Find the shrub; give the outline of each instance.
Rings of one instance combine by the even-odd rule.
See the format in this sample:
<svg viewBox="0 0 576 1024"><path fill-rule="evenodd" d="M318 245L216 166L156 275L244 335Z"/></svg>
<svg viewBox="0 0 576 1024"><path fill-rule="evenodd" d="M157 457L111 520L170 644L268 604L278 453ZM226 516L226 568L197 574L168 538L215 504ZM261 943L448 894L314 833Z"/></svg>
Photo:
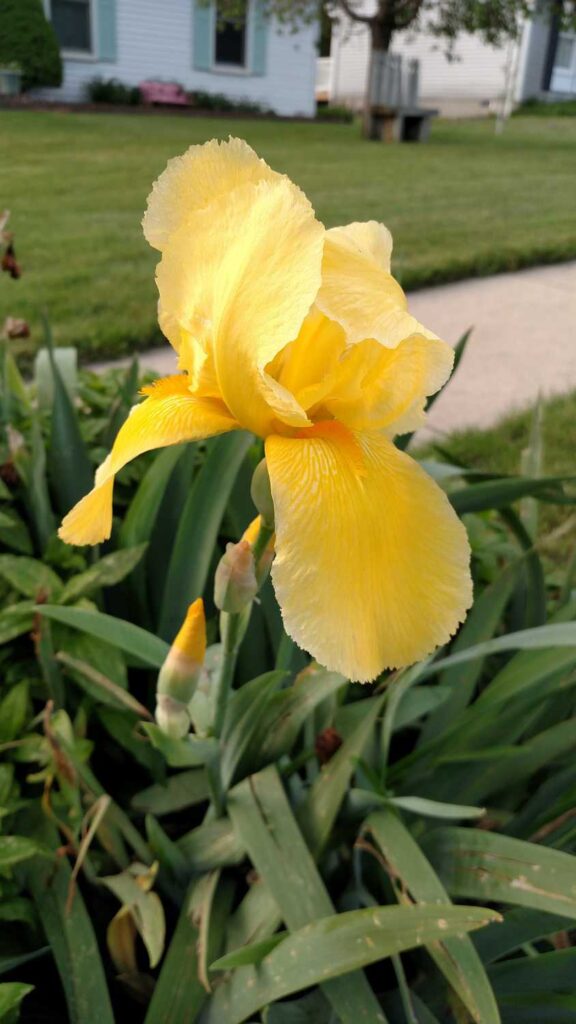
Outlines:
<svg viewBox="0 0 576 1024"><path fill-rule="evenodd" d="M576 117L576 100L568 100L546 101L533 98L523 101L514 112L514 116L569 117Z"/></svg>
<svg viewBox="0 0 576 1024"><path fill-rule="evenodd" d="M354 120L354 112L349 108L342 105L334 105L329 104L318 106L316 116L317 120L341 123L352 123Z"/></svg>
<svg viewBox="0 0 576 1024"><path fill-rule="evenodd" d="M244 98L234 99L222 93L213 93L200 90L196 90L188 95L192 104L197 108L202 110L224 112L234 112L259 115L273 115L271 108L261 103Z"/></svg>
<svg viewBox="0 0 576 1024"><path fill-rule="evenodd" d="M0 4L0 64L6 62L18 64L22 71L22 85L24 90L44 86L59 86L62 82L62 63L58 42L52 26L44 16L41 0L3 0Z"/></svg>
<svg viewBox="0 0 576 1024"><path fill-rule="evenodd" d="M94 77L86 86L88 96L92 102L123 105L138 105L141 101L140 92L138 86L130 86L126 85L115 78L105 79L98 77Z"/></svg>

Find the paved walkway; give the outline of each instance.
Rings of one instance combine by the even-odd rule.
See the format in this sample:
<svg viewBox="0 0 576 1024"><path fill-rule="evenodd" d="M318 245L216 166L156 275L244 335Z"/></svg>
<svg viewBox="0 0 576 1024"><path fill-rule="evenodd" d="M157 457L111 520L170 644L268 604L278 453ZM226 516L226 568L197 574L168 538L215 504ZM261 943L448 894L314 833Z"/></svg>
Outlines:
<svg viewBox="0 0 576 1024"><path fill-rule="evenodd" d="M576 261L426 289L409 295L409 310L423 323L453 345L469 326L474 328L465 356L452 382L433 407L425 434L437 436L467 426L488 427L509 412L533 402L540 393L545 397L576 388ZM163 375L175 371L175 361L170 345L141 354L141 365ZM97 369L110 364L97 364Z"/></svg>
<svg viewBox="0 0 576 1024"><path fill-rule="evenodd" d="M472 325L473 331L465 355L453 379L430 411L426 433L436 435L465 427L489 427L509 412L534 402L540 392L544 398L576 388L576 261L485 278L470 280L417 292L410 297L409 308L418 319L453 345L468 327Z"/></svg>

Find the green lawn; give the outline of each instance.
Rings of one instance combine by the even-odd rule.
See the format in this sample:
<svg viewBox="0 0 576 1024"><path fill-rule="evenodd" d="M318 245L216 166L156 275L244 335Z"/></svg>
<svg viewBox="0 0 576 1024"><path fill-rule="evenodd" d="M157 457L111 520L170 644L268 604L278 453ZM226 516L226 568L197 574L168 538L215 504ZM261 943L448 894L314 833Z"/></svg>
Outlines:
<svg viewBox="0 0 576 1024"><path fill-rule="evenodd" d="M497 139L491 122L437 122L429 145L388 147L360 140L358 125L287 124L274 122L74 113L33 113L1 111L0 208L9 206L24 276L15 284L4 275L0 280L0 318L9 313L29 319L37 342L39 310L47 309L57 342L78 344L84 355L105 355L147 346L157 340L153 270L156 258L141 236L140 223L147 193L169 157L182 152L188 145L231 132L243 136L277 168L287 171L310 195L321 218L329 225L356 219L380 218L392 228L396 242L395 271L406 287L576 256L576 119L515 118Z"/></svg>

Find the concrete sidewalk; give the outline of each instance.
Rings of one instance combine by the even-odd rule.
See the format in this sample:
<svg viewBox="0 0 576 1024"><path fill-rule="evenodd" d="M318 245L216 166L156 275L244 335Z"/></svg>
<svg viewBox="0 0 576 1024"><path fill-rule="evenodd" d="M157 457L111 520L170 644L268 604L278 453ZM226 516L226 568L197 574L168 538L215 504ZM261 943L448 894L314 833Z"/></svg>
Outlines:
<svg viewBox="0 0 576 1024"><path fill-rule="evenodd" d="M465 427L488 427L509 412L533 402L540 392L544 397L576 389L576 261L426 289L409 295L409 310L424 324L453 346L468 327L474 327L464 358L453 380L434 406L422 436L437 436ZM163 375L176 372L175 356L167 342L164 347L141 354L141 365ZM112 364L99 363L92 368L99 369Z"/></svg>
<svg viewBox="0 0 576 1024"><path fill-rule="evenodd" d="M509 412L534 402L540 393L544 398L576 388L576 261L485 278L470 280L417 292L409 297L409 309L419 320L451 344L455 344L468 327L474 327L464 357L453 379L432 408L424 434L437 436L463 427L489 427Z"/></svg>

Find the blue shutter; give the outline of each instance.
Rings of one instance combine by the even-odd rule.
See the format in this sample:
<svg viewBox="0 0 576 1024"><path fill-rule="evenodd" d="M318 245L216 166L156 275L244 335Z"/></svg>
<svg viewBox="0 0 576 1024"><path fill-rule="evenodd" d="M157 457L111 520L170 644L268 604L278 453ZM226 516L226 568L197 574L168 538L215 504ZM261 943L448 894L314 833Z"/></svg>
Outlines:
<svg viewBox="0 0 576 1024"><path fill-rule="evenodd" d="M262 0L253 0L250 22L251 24L251 50L252 54L251 65L251 70L253 74L262 76L266 74L267 54L267 47L269 23L265 13Z"/></svg>
<svg viewBox="0 0 576 1024"><path fill-rule="evenodd" d="M213 10L212 5L193 0L193 38L192 42L193 56L193 66L199 70L210 70L212 66L212 58Z"/></svg>
<svg viewBox="0 0 576 1024"><path fill-rule="evenodd" d="M97 0L96 24L97 26L97 53L100 60L107 61L116 61L117 55L116 0Z"/></svg>

